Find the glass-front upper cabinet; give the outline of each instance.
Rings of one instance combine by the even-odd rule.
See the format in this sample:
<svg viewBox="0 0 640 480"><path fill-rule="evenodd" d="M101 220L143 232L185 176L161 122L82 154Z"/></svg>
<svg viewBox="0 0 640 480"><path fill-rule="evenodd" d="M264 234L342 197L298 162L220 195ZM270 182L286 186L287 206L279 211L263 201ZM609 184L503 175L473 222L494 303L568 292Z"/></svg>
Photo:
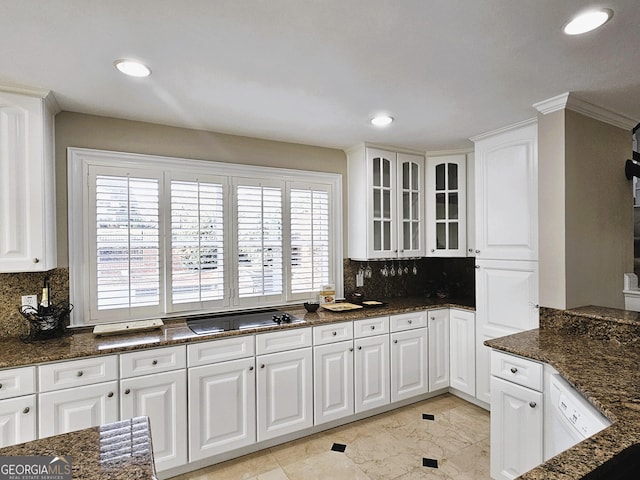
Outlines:
<svg viewBox="0 0 640 480"><path fill-rule="evenodd" d="M439 257L461 257L466 256L466 156L462 154L430 157L427 160L427 255Z"/></svg>
<svg viewBox="0 0 640 480"><path fill-rule="evenodd" d="M349 258L360 260L425 256L424 227L424 156L410 153L401 153L362 145L347 152L348 160L348 186L349 208L348 226L349 232Z"/></svg>

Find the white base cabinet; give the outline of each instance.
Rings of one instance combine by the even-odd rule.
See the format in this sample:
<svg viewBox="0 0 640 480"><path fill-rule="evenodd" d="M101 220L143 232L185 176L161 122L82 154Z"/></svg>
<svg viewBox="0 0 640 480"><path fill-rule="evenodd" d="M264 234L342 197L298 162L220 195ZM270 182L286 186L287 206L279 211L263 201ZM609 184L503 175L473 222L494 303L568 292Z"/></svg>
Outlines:
<svg viewBox="0 0 640 480"><path fill-rule="evenodd" d="M391 400L390 389L389 334L354 339L355 355L355 413L361 412L389 404Z"/></svg>
<svg viewBox="0 0 640 480"><path fill-rule="evenodd" d="M255 358L251 357L237 360L189 368L189 458L191 462L256 443L256 419Z"/></svg>
<svg viewBox="0 0 640 480"><path fill-rule="evenodd" d="M255 357L258 366L257 381L257 441L263 441L313 426L313 415L312 348L303 348L301 349L288 351Z"/></svg>
<svg viewBox="0 0 640 480"><path fill-rule="evenodd" d="M353 341L347 341L314 347L314 424L317 425L349 416L354 414L354 353Z"/></svg>
<svg viewBox="0 0 640 480"><path fill-rule="evenodd" d="M39 394L38 404L39 430L39 438L42 438L114 422L119 420L119 408L118 381L112 381L86 386L66 389Z"/></svg>
<svg viewBox="0 0 640 480"><path fill-rule="evenodd" d="M476 377L475 366L476 362L475 355L475 314L471 311L452 309L449 312L450 360L449 369L450 381L449 385L455 389L471 396L476 396L475 375Z"/></svg>
<svg viewBox="0 0 640 480"><path fill-rule="evenodd" d="M395 402L429 392L428 391L428 354L427 329L422 328L400 332L390 334L391 346L391 402Z"/></svg>
<svg viewBox="0 0 640 480"><path fill-rule="evenodd" d="M449 309L440 309L428 312L429 344L429 358L428 362L429 374L429 391L433 391L449 387L450 381L450 360L449 356L450 350Z"/></svg>
<svg viewBox="0 0 640 480"><path fill-rule="evenodd" d="M186 370L179 370L121 380L120 386L121 398L121 418L125 419L140 416L148 416L150 420L154 460L157 471L161 471L186 464L187 460L187 450L186 445L187 433Z"/></svg>
<svg viewBox="0 0 640 480"><path fill-rule="evenodd" d="M0 400L0 448L25 442L35 440L36 438L36 395L28 395L26 396L13 398L4 400Z"/></svg>

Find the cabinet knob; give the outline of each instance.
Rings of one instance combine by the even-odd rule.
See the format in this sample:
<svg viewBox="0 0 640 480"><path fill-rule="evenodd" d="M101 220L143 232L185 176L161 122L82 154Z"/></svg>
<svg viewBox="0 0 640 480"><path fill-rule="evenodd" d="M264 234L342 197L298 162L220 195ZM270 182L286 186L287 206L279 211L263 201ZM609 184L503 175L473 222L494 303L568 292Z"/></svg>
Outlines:
<svg viewBox="0 0 640 480"><path fill-rule="evenodd" d="M431 249L431 253L434 253L435 251L435 249Z"/></svg>
<svg viewBox="0 0 640 480"><path fill-rule="evenodd" d="M371 330L375 330L375 325L371 325Z"/></svg>
<svg viewBox="0 0 640 480"><path fill-rule="evenodd" d="M112 398L114 394L113 392L109 392L107 396L108 398Z"/></svg>
<svg viewBox="0 0 640 480"><path fill-rule="evenodd" d="M152 366L153 364L154 366L158 364L158 361L157 360L153 360L152 362Z"/></svg>
<svg viewBox="0 0 640 480"><path fill-rule="evenodd" d="M335 332L334 330L332 333L333 336L336 336L337 334L336 330Z"/></svg>
<svg viewBox="0 0 640 480"><path fill-rule="evenodd" d="M3 386L1 382L0 384L0 388L1 390Z"/></svg>
<svg viewBox="0 0 640 480"><path fill-rule="evenodd" d="M254 370L254 366L250 366L249 369L249 371L253 371Z"/></svg>
<svg viewBox="0 0 640 480"><path fill-rule="evenodd" d="M36 264L40 262L40 259L36 257L36 258L33 259L33 263Z"/></svg>
<svg viewBox="0 0 640 480"><path fill-rule="evenodd" d="M430 318L433 322L436 318L434 317L430 317Z"/></svg>
<svg viewBox="0 0 640 480"><path fill-rule="evenodd" d="M30 411L30 407L26 407L25 409L24 407L23 414L28 414Z"/></svg>
<svg viewBox="0 0 640 480"><path fill-rule="evenodd" d="M529 401L529 405L531 408L535 408L537 406L536 402L531 401L530 403Z"/></svg>
<svg viewBox="0 0 640 480"><path fill-rule="evenodd" d="M513 367L510 369L511 373L516 374L518 370L516 367Z"/></svg>
<svg viewBox="0 0 640 480"><path fill-rule="evenodd" d="M350 349L349 347L349 352L353 352L354 349L351 347Z"/></svg>
<svg viewBox="0 0 640 480"><path fill-rule="evenodd" d="M408 325L409 323L411 326L412 322L412 319L409 319L408 321Z"/></svg>
<svg viewBox="0 0 640 480"><path fill-rule="evenodd" d="M83 375L83 371L78 371L76 375L78 376L76 377L82 377Z"/></svg>
<svg viewBox="0 0 640 480"><path fill-rule="evenodd" d="M479 265L475 265L476 270L477 269L480 269L480 266Z"/></svg>
<svg viewBox="0 0 640 480"><path fill-rule="evenodd" d="M469 253L473 253L473 249L471 248L468 249Z"/></svg>
<svg viewBox="0 0 640 480"><path fill-rule="evenodd" d="M397 344L398 342L398 341L396 338L394 341L394 344Z"/></svg>
<svg viewBox="0 0 640 480"><path fill-rule="evenodd" d="M265 364L261 364L261 367L259 368L264 369L265 368Z"/></svg>
<svg viewBox="0 0 640 480"><path fill-rule="evenodd" d="M127 388L124 392L126 395L130 394L131 391L129 391L131 390Z"/></svg>
<svg viewBox="0 0 640 480"><path fill-rule="evenodd" d="M360 346L359 345L358 350L362 350L362 346Z"/></svg>
<svg viewBox="0 0 640 480"><path fill-rule="evenodd" d="M475 250L475 253L478 254L480 253L480 250Z"/></svg>

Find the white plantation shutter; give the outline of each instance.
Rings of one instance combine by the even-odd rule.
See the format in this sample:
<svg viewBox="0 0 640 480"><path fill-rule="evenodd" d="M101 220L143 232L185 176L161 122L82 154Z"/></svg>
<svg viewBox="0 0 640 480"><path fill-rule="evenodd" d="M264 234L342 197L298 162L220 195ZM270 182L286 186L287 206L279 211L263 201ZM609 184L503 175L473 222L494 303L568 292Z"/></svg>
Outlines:
<svg viewBox="0 0 640 480"><path fill-rule="evenodd" d="M93 311L98 311L122 309L130 310L145 307L158 307L160 303L160 278L161 274L159 208L159 180L155 178L145 178L132 175L111 175L98 173L90 177L95 190L92 200L95 215L92 272L92 280L95 284Z"/></svg>
<svg viewBox="0 0 640 480"><path fill-rule="evenodd" d="M238 270L238 298L274 296L283 294L283 247L282 188L270 186L252 185L237 185L236 191Z"/></svg>
<svg viewBox="0 0 640 480"><path fill-rule="evenodd" d="M290 188L290 224L291 240L290 277L291 293L295 295L305 293L319 292L322 286L330 281L331 274L330 198L329 191L316 188L303 189L299 188Z"/></svg>
<svg viewBox="0 0 640 480"><path fill-rule="evenodd" d="M193 181L170 180L171 202L171 296L173 304L199 304L223 300L225 291L224 238L224 188L222 183L202 182L197 180Z"/></svg>

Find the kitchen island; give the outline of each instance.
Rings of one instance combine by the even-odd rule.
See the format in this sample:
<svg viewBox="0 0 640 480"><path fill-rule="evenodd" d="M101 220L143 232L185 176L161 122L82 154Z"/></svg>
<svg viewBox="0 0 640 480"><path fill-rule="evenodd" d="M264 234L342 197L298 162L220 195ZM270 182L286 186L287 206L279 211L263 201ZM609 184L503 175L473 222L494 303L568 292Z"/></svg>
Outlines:
<svg viewBox="0 0 640 480"><path fill-rule="evenodd" d="M156 478L152 452L149 422L148 417L137 417L121 421L45 438L0 449L0 456L5 457L28 456L50 456L54 457L71 456L73 480L152 480Z"/></svg>
<svg viewBox="0 0 640 480"><path fill-rule="evenodd" d="M640 442L640 376L637 371L640 364L640 313L621 310L591 306L563 311L546 308L540 308L540 328L484 342L491 348L550 364L592 404L613 422L611 426L554 457L518 478L524 480L558 479L562 480L579 479L608 461L628 447Z"/></svg>

